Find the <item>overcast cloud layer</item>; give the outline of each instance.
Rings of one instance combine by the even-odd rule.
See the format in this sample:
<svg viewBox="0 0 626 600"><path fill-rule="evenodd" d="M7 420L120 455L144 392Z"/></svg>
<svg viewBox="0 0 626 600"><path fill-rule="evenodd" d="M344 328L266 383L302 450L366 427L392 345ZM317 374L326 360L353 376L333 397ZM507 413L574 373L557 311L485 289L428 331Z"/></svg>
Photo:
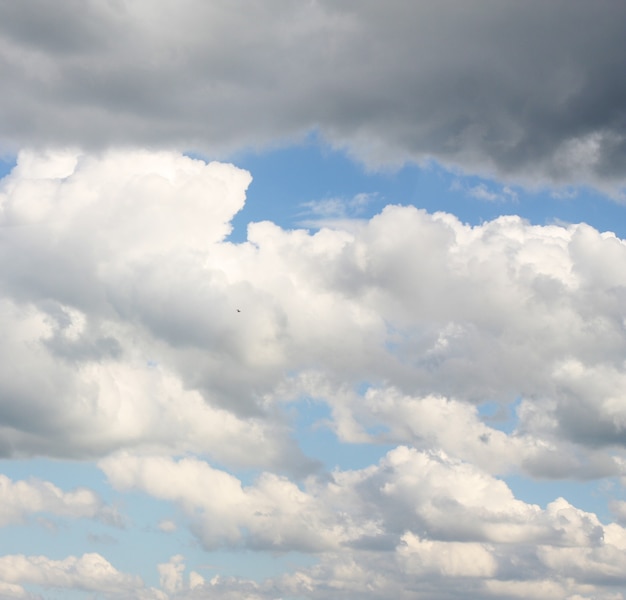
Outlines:
<svg viewBox="0 0 626 600"><path fill-rule="evenodd" d="M95 459L115 490L139 492L177 506L179 522L161 524L163 532L185 526L206 551L223 548L312 554L318 563L263 582L205 577L185 570L184 556L159 565L160 589L153 589L97 553L59 558L13 555L0 557L0 595L28 599L27 584L100 592L109 598L450 598L473 597L615 599L626 584L624 503L614 502L615 522L610 524L558 497L544 508L518 499L499 476L512 473L541 478L600 478L625 475L626 242L585 225L533 226L516 217L503 217L472 228L447 213L430 214L412 207L390 206L371 219L317 231L288 231L271 222L251 223L245 244L226 242L233 216L243 207L250 174L231 165L194 160L176 153L116 150L99 155L67 152L21 152L16 169L0 183L0 428L3 455ZM89 489L63 491L48 482L0 480L3 525L19 523L39 513L90 519L119 528L125 519ZM292 416L313 404L328 406L330 417L326 423L344 443L386 444L392 449L365 468L328 471L297 447ZM506 426L481 418L479 407L499 405ZM246 484L231 469L253 467L260 475Z"/></svg>
<svg viewBox="0 0 626 600"><path fill-rule="evenodd" d="M248 146L257 147L300 138L313 130L374 166L433 158L447 165L532 185L588 183L619 197L625 184L626 129L626 4L620 1L532 0L521 2L485 0L349 1L318 0L309 2L282 0L254 4L235 0L118 1L60 2L1 0L0 5L0 73L4 92L0 100L0 137L5 147L76 145L83 148L116 145L142 145L204 151L216 157Z"/></svg>

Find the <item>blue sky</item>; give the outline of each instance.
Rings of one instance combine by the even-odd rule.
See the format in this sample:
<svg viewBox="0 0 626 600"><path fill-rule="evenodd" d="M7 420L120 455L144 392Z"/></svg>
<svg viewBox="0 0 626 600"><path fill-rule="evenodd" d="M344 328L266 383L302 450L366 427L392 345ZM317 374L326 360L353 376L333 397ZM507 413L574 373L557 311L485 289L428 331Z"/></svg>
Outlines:
<svg viewBox="0 0 626 600"><path fill-rule="evenodd" d="M523 598L616 600L626 598L626 198L624 114L625 9L617 4L450 2L278 2L254 6L240 1L98 0L82 6L28 0L0 5L0 69L7 92L0 100L0 565L0 599L249 600Z"/></svg>
<svg viewBox="0 0 626 600"><path fill-rule="evenodd" d="M232 157L234 163L251 172L253 176L245 207L233 220L234 232L230 239L240 241L244 239L247 222L268 219L287 227L297 227L311 215L307 203L337 200L344 205L348 215L358 218L370 218L388 204L409 204L430 212L443 211L452 213L463 222L473 225L505 215L518 215L536 225L586 222L601 231L612 231L623 238L625 234L625 206L590 188L555 189L542 187L535 190L516 186L508 186L493 180L449 171L435 163L420 166L410 163L397 169L369 170L340 151L330 148L312 136L309 142L260 153L245 153ZM360 194L366 195L368 202L352 208L349 202ZM510 193L503 192L504 188L510 189Z"/></svg>

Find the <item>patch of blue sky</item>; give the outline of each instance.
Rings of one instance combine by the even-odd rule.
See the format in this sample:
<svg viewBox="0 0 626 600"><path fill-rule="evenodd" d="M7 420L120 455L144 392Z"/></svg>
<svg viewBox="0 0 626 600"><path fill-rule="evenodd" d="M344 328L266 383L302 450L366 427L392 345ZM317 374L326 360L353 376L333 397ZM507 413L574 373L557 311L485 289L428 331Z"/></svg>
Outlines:
<svg viewBox="0 0 626 600"><path fill-rule="evenodd" d="M14 481L21 479L28 479L32 478L44 481L49 481L66 492L77 487L86 487L94 490L107 502L112 491L107 482L104 474L94 463L85 461L69 461L46 458L31 458L29 459L4 459L0 461L0 472Z"/></svg>
<svg viewBox="0 0 626 600"><path fill-rule="evenodd" d="M164 542L165 533L139 528L122 530L104 526L87 519L76 519L49 517L45 513L31 518L28 522L20 526L9 526L3 529L3 535L0 541L0 555L23 554L27 556L44 555L53 560L62 560L70 556L81 556L86 553L97 553L101 555L120 571L139 574L148 585L158 585L158 573L154 565L167 561L172 553L172 546ZM153 500L145 500L141 501L148 512Z"/></svg>
<svg viewBox="0 0 626 600"><path fill-rule="evenodd" d="M162 520L180 520L176 510L172 504L139 492L119 493L109 485L104 474L92 463L74 461L70 463L48 459L36 458L29 460L5 460L0 465L0 471L14 481L36 479L50 482L66 492L79 487L91 488L108 504L117 510L122 520L121 527L84 518L76 519L51 515L45 512L28 516L23 524L6 526L0 539L0 555L20 553L27 555L44 555L59 560L71 555L79 556L86 552L98 552L120 570L139 574L150 585L158 585L158 575L154 565L167 561L173 553L170 544L163 544L164 536L182 536L180 553L192 544L191 538L183 529L173 534L166 534L157 527Z"/></svg>
<svg viewBox="0 0 626 600"><path fill-rule="evenodd" d="M121 528L89 519L74 519L41 513L28 516L23 523L4 527L0 542L0 556L10 554L43 555L59 561L69 556L80 556L86 552L96 552L102 555L118 570L140 575L147 586L159 587L159 575L155 565L167 562L174 554L183 554L188 571L195 570L208 579L215 575L234 576L257 580L277 576L298 567L310 566L317 561L316 557L300 553L252 552L242 548L207 551L190 532L188 518L171 503L154 498L141 492L118 492L109 486L105 476L94 464L80 462L66 463L49 459L36 458L22 461L4 460L0 471L14 481L34 478L51 482L66 492L79 486L93 489L107 502L118 510L126 526ZM158 527L162 521L169 521L176 524L176 529L166 533ZM252 485L259 472L255 471L242 478L243 485ZM45 596L47 600L53 597L48 589ZM71 597L82 598L81 592Z"/></svg>
<svg viewBox="0 0 626 600"><path fill-rule="evenodd" d="M143 532L133 532L104 527L86 519L73 519L51 516L44 513L29 517L26 522L20 525L10 525L3 528L0 538L0 556L20 554L27 556L37 556L44 555L51 560L63 560L71 556L79 557L86 553L97 553L101 555L120 571L139 574L149 585L158 585L158 578L155 566L156 562L164 562L169 558L170 548L161 543L156 544Z"/></svg>
<svg viewBox="0 0 626 600"><path fill-rule="evenodd" d="M357 394L362 395L366 394L370 390L376 389L376 385L370 381L362 381L357 383L354 388Z"/></svg>
<svg viewBox="0 0 626 600"><path fill-rule="evenodd" d="M349 443L341 441L333 430L332 423L333 418L330 406L321 400L303 399L298 404L298 411L295 426L295 436L301 448L306 455L321 462L326 471L341 470L358 470L377 463L385 454L396 446L383 443ZM375 436L384 432L374 429L366 431L371 435Z"/></svg>
<svg viewBox="0 0 626 600"><path fill-rule="evenodd" d="M587 481L564 479L549 480L545 479L537 480L521 475L510 475L503 478L514 494L516 498L530 504L537 504L543 508L561 496L575 507L596 514L602 523L611 523L614 519L609 509L609 503L619 495L619 483L614 479L591 480Z"/></svg>
<svg viewBox="0 0 626 600"><path fill-rule="evenodd" d="M0 156L0 179L10 173L12 169L16 166L17 156Z"/></svg>
<svg viewBox="0 0 626 600"><path fill-rule="evenodd" d="M536 225L566 224L586 223L602 232L611 231L620 237L626 237L626 205L613 200L599 192L585 187L571 188L564 190L554 190L543 188L534 190L522 188L518 186L504 186L489 180L474 176L456 177L451 175L452 179L447 193L458 195L463 202L449 210L464 222L474 225L505 215L517 215Z"/></svg>
<svg viewBox="0 0 626 600"><path fill-rule="evenodd" d="M3 526L0 538L0 555L14 554L33 555L39 555L44 554L52 559L61 559L72 554L76 554L78 548L80 553L84 552L84 531L77 531L75 521L69 525L65 519L39 513L34 515L27 516L22 523Z"/></svg>
<svg viewBox="0 0 626 600"><path fill-rule="evenodd" d="M342 152L328 147L314 137L304 143L258 153L243 153L231 158L234 164L251 172L253 179L248 191L246 205L234 218L230 240L236 242L245 241L247 223L263 220L270 220L285 228L295 228L322 216L325 207L339 217L370 218L389 204L412 205L430 212L443 211L455 215L461 222L477 225L504 215L517 215L536 225L585 222L602 231L613 231L620 237L626 237L626 206L610 199L601 193L585 188L554 190L543 188L532 190L512 185L506 185L484 178L459 174L432 163L421 166L410 162L396 170L371 171Z"/></svg>
<svg viewBox="0 0 626 600"><path fill-rule="evenodd" d="M165 561L171 553L169 547L166 553L162 543L165 537L171 537L172 533L165 533L159 529L159 523L166 520L178 523L183 521L172 503L157 499L141 492L125 492L120 498L117 506L120 512L128 521L128 526L118 532L112 530L119 541L119 546L124 557L120 564L136 563L139 557L135 556L139 547L147 546L146 553L149 557L141 557L141 562L151 569L155 563ZM138 544L133 536L139 531L145 542ZM185 539L182 543L187 544L186 536L182 534Z"/></svg>
<svg viewBox="0 0 626 600"><path fill-rule="evenodd" d="M626 205L612 200L602 193L584 187L555 190L544 188L532 190L476 176L468 176L448 170L433 162L423 165L408 163L396 170L371 171L349 157L344 151L334 149L320 141L317 136L312 136L302 143L259 152L241 152L231 157L232 163L251 172L253 178L244 208L232 219L233 230L228 240L234 242L245 241L247 223L268 220L286 228L299 228L303 222L322 218L324 208L335 213L327 216L362 218L370 218L389 204L412 205L430 212L443 211L454 215L466 224L477 225L503 215L517 215L536 225L578 223L583 221L601 231L611 231L621 238L626 238ZM16 156L0 156L0 177L7 175L16 164Z"/></svg>
<svg viewBox="0 0 626 600"><path fill-rule="evenodd" d="M33 585L23 585L22 587L29 592L47 600L98 600L98 595L91 591L66 588L61 589L51 588Z"/></svg>
<svg viewBox="0 0 626 600"><path fill-rule="evenodd" d="M488 426L492 428L503 432L510 435L515 429L518 423L517 414L517 410L521 402L521 398L519 398L510 403L502 403L494 401L490 401L482 403L477 406L478 414L482 421Z"/></svg>
<svg viewBox="0 0 626 600"><path fill-rule="evenodd" d="M29 460L4 460L0 465L0 472L14 481L36 479L50 482L66 492L79 487L86 487L95 491L106 502L118 510L124 525L120 527L86 518L76 519L54 515L44 512L27 515L22 523L5 526L0 541L0 556L13 554L44 555L54 560L61 560L69 556L80 556L86 552L96 552L102 555L118 570L140 575L147 586L159 587L159 575L155 565L168 562L172 555L183 554L188 571L195 570L208 579L214 575L233 576L258 580L276 576L299 567L310 566L317 561L316 557L300 553L252 552L242 548L207 551L190 532L188 518L171 503L154 498L141 492L118 492L109 485L104 474L92 463L75 461L70 463L50 459L34 458ZM368 465L371 449L359 446L346 451L345 444L339 444L334 435L329 433L334 440L328 450L328 465L336 466L329 456L332 448L344 447L343 459L351 457L355 468ZM258 474L258 470L245 474L237 473L244 485L252 485ZM158 527L163 520L177 524L175 531L165 532ZM316 433L312 431L311 446L322 447L326 444L315 439ZM84 598L83 592L75 592L70 598ZM45 599L50 600L54 591L46 590Z"/></svg>
<svg viewBox="0 0 626 600"><path fill-rule="evenodd" d="M186 555L187 571L194 570L208 580L217 575L227 577L234 577L254 580L259 582L267 578L274 578L297 569L310 567L318 562L318 558L314 555L292 551L288 552L273 552L269 550L264 552L248 550L243 549L222 549L214 551L203 551L200 555Z"/></svg>

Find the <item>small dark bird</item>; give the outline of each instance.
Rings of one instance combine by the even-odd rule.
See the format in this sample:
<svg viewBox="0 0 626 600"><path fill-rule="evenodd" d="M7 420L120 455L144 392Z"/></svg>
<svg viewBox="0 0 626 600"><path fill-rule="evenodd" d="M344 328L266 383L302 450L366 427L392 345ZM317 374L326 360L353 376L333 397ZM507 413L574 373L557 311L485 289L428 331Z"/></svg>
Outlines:
<svg viewBox="0 0 626 600"><path fill-rule="evenodd" d="M239 314L241 311L240 309L236 309L236 310Z"/></svg>

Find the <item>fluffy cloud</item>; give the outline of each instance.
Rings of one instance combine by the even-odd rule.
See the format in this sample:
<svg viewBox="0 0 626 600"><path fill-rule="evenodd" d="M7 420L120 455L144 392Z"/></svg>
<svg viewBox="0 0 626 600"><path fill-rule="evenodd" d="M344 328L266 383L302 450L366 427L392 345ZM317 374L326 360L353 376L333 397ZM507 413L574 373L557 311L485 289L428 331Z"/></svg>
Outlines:
<svg viewBox="0 0 626 600"><path fill-rule="evenodd" d="M109 596L127 594L143 588L143 583L140 578L120 572L111 565L108 561L98 554L90 553L79 557L71 556L61 560L52 560L43 556L8 555L0 557L0 582L10 590L12 585L16 593L20 592L18 584L32 584L48 588L69 589L77 589L103 593ZM0 593L4 591L0 586Z"/></svg>
<svg viewBox="0 0 626 600"><path fill-rule="evenodd" d="M331 426L343 442L409 443L426 449L431 444L496 474L520 468L538 476L596 477L623 473L624 420L621 398L626 347L624 296L626 288L626 245L618 238L583 225L534 227L515 217L505 217L471 228L447 213L429 214L411 207L389 206L371 220L333 229L287 231L270 222L251 223L245 244L225 242L233 215L242 207L250 175L232 166L198 161L173 153L118 151L92 157L77 153L23 153L15 170L2 181L0 260L2 274L0 364L0 424L4 455L43 453L59 456L98 456L122 448L149 448L168 453L201 452L230 465L259 466L303 474L315 467L290 438L290 421L284 406L310 396L328 404L332 412ZM493 403L512 414L508 434L483 422L477 406Z"/></svg>
<svg viewBox="0 0 626 600"><path fill-rule="evenodd" d="M517 500L506 484L470 465L437 453L399 447L389 452L378 464L358 471L335 471L330 478L309 477L302 487L267 473L246 487L231 475L216 470L198 459L188 458L177 461L160 457L117 455L100 463L113 485L124 490L137 490L177 503L190 520L191 527L205 546L212 548L220 543L257 549L313 551L319 554L319 564L263 583L256 583L218 577L206 582L197 573L184 578L184 558L178 555L159 567L163 588L180 597L233 597L268 598L292 594L313 598L327 597L330 589L335 597L385 598L397 591L402 599L424 594L434 598L466 597L469 589L477 597L574 597L575 592L584 597L612 598L612 586L623 585L623 550L626 546L626 530L617 524L603 525L595 514L582 511L560 497L543 508Z"/></svg>
<svg viewBox="0 0 626 600"><path fill-rule="evenodd" d="M97 457L111 484L120 491L137 490L178 506L184 522L160 521L165 532L186 524L205 549L242 548L259 552L305 552L319 557L316 565L259 583L184 572L184 559L177 555L159 567L162 590L150 590L97 555L61 560L13 555L0 559L0 581L6 596L28 597L27 584L99 591L106 595L143 598L245 597L261 599L289 596L353 598L467 597L468 589L476 597L611 598L624 570L625 531L559 497L544 507L520 501L496 474L520 471L539 477L601 477L625 474L622 397L626 343L626 246L622 240L584 225L538 227L508 216L471 228L449 215L390 205L372 219L309 231L285 230L270 222L251 223L245 243L227 242L231 219L243 205L250 175L230 165L202 162L174 153L119 151L90 156L76 152L24 153L0 189L0 325L0 428L3 454ZM304 456L293 437L294 420L313 401L329 407L327 423L341 443L382 443L397 446L378 463L362 469L322 473L314 459ZM64 492L49 484L4 481L4 522L14 523L37 511L105 519L107 509L91 491ZM248 485L216 464L262 470ZM485 405L506 416L503 425L482 415Z"/></svg>
<svg viewBox="0 0 626 600"><path fill-rule="evenodd" d="M235 477L194 458L174 460L168 458L120 454L103 459L100 464L114 487L125 490L138 489L156 497L176 502L193 521L192 525L205 545L211 548L221 543L288 550L336 550L342 547L370 547L374 549L398 545L406 532L422 532L432 540L476 543L511 544L549 544L555 546L593 546L602 543L603 529L596 516L580 511L561 498L554 501L544 510L515 499L507 485L470 465L440 454L421 452L401 446L389 452L380 463L359 471L335 471L329 479L309 476L302 489L289 480L264 472L253 485L245 486ZM418 550L421 542L412 536ZM454 545L449 550L456 556Z"/></svg>
<svg viewBox="0 0 626 600"><path fill-rule="evenodd" d="M330 507L326 508L288 479L269 473L264 473L253 487L244 487L237 478L223 471L217 470L199 460L188 458L176 462L165 457L141 457L123 454L103 459L100 464L114 486L121 490L139 489L159 498L177 502L192 519L192 525L206 548L215 548L223 544L237 546L244 536L243 528L248 532L247 544L257 549L316 551L337 546L343 540L360 535L359 531L353 532L350 523L336 523ZM201 515L198 520L193 515Z"/></svg>
<svg viewBox="0 0 626 600"><path fill-rule="evenodd" d="M237 464L274 463L291 469L306 464L287 435L286 425L254 417L243 420L221 406L232 396L234 405L258 412L249 388L265 375L249 368L253 381L246 382L245 353L263 366L264 356L245 346L241 329L251 321L236 314L250 286L230 281L229 266L236 260L230 244L218 244L230 230L230 218L242 207L250 175L229 165L208 164L172 154L116 153L96 159L73 153L21 154L15 171L3 181L0 200L2 228L0 259L3 268L2 327L0 386L4 400L0 409L3 452L83 456L105 453L124 445L148 444L212 452L216 458ZM238 436L247 443L235 447L225 442ZM257 346L263 343L264 327L258 326ZM226 254L212 255L222 247Z"/></svg>
<svg viewBox="0 0 626 600"><path fill-rule="evenodd" d="M41 513L47 513L64 517L83 518L97 518L106 522L115 524L119 522L119 517L114 509L105 505L93 491L85 488L80 488L65 492L49 482L36 480L12 482L8 477L0 474L0 526L18 523L32 514Z"/></svg>
<svg viewBox="0 0 626 600"><path fill-rule="evenodd" d="M179 510L155 515L151 534L178 545L187 528L204 550L309 554L307 565L259 582L186 570L182 547L155 568L161 589L147 588L139 577L118 570L104 555L71 551L75 556L0 555L0 598L37 599L37 590L140 600L323 598L368 599L534 598L616 600L624 598L625 502L609 498L615 524L560 497L540 506L523 501L498 477L510 473L547 478L625 478L626 242L585 225L535 227L513 216L469 227L451 215L392 205L370 220L351 220L370 199L364 194L304 205L315 231L286 230L270 222L251 223L245 243L228 242L234 216L243 206L251 175L229 164L191 159L179 150L219 157L314 136L375 168L434 160L451 169L496 178L492 185L457 185L470 195L494 202L513 195L510 184L570 186L588 184L619 199L624 197L626 9L615 3L493 3L488 0L403 2L281 0L256 7L238 0L154 2L134 0L47 3L37 0L0 3L0 71L6 92L0 99L2 149L29 147L0 187L0 456L96 459L116 491L145 493ZM119 523L121 516L88 488L62 489L44 480L13 481L0 474L0 526L18 525L38 515ZM378 462L362 468L327 471L299 448L297 434L318 408L338 447L366 443L392 447ZM87 533L83 541L99 544L109 536Z"/></svg>
<svg viewBox="0 0 626 600"><path fill-rule="evenodd" d="M341 2L322 0L303 4L289 0L253 7L241 2L161 1L157 15L150 1L93 2L79 10L71 0L52 7L39 0L1 4L0 43L3 82L12 93L2 96L2 136L5 143L18 145L73 144L89 147L116 144L141 144L220 152L295 138L317 128L325 138L374 164L435 158L447 164L531 183L591 183L616 192L623 184L624 122L624 8L621 3L572 3L567 1L497 6L487 0L419 2Z"/></svg>

